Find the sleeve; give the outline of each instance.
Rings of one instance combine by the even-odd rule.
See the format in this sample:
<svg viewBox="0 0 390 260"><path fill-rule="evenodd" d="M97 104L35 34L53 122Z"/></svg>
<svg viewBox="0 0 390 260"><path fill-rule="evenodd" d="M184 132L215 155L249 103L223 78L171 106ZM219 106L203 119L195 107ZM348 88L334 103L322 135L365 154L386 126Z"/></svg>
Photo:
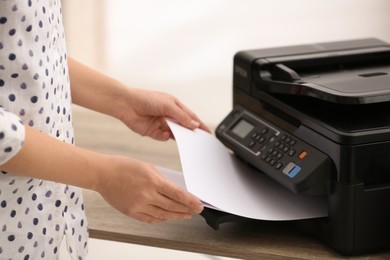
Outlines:
<svg viewBox="0 0 390 260"><path fill-rule="evenodd" d="M25 136L25 128L21 120L15 114L11 113L0 107L0 165L5 163L17 154L21 149L23 145Z"/></svg>

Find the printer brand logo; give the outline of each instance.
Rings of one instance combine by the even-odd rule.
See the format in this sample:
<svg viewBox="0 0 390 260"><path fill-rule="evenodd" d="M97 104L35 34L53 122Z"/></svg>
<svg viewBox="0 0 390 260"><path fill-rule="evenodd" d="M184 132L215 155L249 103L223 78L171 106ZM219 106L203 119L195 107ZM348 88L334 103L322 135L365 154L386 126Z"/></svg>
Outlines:
<svg viewBox="0 0 390 260"><path fill-rule="evenodd" d="M241 77L248 78L248 75L246 70L241 67L237 65L235 65L234 68L234 73L235 73L241 76Z"/></svg>

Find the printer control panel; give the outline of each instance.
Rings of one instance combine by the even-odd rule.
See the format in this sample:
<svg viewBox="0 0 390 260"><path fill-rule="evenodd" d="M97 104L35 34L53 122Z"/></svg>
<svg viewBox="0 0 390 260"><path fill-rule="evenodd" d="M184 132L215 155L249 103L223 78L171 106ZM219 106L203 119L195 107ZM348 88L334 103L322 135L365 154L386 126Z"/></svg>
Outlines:
<svg viewBox="0 0 390 260"><path fill-rule="evenodd" d="M239 106L235 106L234 110L229 114L217 128L216 133L217 138L221 141L238 156L289 189L297 193L313 195L323 195L326 191L326 183L327 177L330 171L330 159L327 155L303 141L297 138L292 134L282 130L276 126Z"/></svg>

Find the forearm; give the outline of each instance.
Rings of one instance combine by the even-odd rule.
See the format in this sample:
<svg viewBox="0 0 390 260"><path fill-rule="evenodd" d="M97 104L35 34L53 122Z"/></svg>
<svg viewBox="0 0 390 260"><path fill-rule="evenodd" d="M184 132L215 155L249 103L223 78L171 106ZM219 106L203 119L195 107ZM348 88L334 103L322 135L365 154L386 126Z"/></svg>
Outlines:
<svg viewBox="0 0 390 260"><path fill-rule="evenodd" d="M10 172L17 175L27 176L57 182L63 183L89 189L95 190L98 184L100 173L104 171L106 156L83 149L60 141L36 130L30 127L26 126L26 130L25 141L23 147L16 155L3 165L0 165L0 170Z"/></svg>
<svg viewBox="0 0 390 260"><path fill-rule="evenodd" d="M125 95L128 93L129 89L120 82L86 66L69 57L68 62L70 79L72 98L73 103L117 118L121 116L118 112L123 110L127 104L125 101L126 99Z"/></svg>

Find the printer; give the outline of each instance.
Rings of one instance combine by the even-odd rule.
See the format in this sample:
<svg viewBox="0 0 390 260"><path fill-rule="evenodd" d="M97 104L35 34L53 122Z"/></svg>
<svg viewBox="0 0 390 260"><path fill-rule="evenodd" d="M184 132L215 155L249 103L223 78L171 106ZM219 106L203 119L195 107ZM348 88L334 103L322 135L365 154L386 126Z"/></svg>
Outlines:
<svg viewBox="0 0 390 260"><path fill-rule="evenodd" d="M260 174L265 174L293 192L309 196L326 196L328 203L328 217L297 221L298 228L314 235L343 255L353 255L382 250L390 248L390 44L377 39L370 38L354 40L241 51L234 56L233 80L233 109L216 128L216 135L219 140L250 167L256 168ZM209 225L218 230L220 223L236 220L235 216L209 209L202 213Z"/></svg>

